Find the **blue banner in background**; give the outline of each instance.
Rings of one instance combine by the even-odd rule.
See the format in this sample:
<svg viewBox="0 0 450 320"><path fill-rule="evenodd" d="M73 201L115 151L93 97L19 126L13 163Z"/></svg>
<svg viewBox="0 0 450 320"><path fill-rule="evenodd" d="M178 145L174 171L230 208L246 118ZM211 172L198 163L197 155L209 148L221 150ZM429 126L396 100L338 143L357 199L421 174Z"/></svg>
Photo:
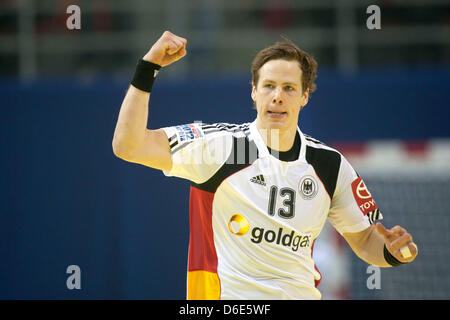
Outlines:
<svg viewBox="0 0 450 320"><path fill-rule="evenodd" d="M112 151L112 138L122 99L128 86L127 79L118 82L107 77L84 81L71 78L43 79L21 86L15 80L0 79L0 111L2 151L1 164L3 170L0 185L0 299L185 299L189 220L188 216L189 182L175 178L166 178L162 172L116 158ZM319 71L316 92L312 94L310 102L300 114L300 127L302 131L324 142L351 141L360 142L375 139L424 140L449 136L450 69L422 69L418 70L368 70L353 76L345 76L333 71ZM257 113L253 109L248 78L201 78L173 81L161 77L155 84L150 103L149 129L198 121L239 123L253 121ZM69 281L79 282L80 288L68 286ZM79 279L69 270L79 270Z"/></svg>

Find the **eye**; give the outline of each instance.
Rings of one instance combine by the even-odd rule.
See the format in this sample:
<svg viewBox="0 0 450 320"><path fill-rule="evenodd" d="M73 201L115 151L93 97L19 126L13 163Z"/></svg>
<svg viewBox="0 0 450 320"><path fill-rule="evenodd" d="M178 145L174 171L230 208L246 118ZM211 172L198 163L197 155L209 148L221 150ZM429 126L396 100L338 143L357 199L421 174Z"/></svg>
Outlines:
<svg viewBox="0 0 450 320"><path fill-rule="evenodd" d="M293 87L288 85L288 86L285 87L286 92L287 91L291 91L295 90Z"/></svg>
<svg viewBox="0 0 450 320"><path fill-rule="evenodd" d="M265 84L264 87L267 88L271 89L275 87L271 84L269 83L267 84Z"/></svg>

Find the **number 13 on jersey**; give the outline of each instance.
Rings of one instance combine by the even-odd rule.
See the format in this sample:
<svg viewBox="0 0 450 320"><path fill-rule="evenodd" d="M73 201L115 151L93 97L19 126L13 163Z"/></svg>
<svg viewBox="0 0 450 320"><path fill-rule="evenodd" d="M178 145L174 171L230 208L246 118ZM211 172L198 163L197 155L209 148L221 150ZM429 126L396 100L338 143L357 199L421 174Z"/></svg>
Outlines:
<svg viewBox="0 0 450 320"><path fill-rule="evenodd" d="M280 217L287 219L293 218L295 214L295 201L296 193L293 189L286 187L280 189L279 190L277 186L273 185L270 188L269 202L268 207L268 214L274 217L276 208L277 198L279 195L283 200L282 207L278 208L277 213Z"/></svg>

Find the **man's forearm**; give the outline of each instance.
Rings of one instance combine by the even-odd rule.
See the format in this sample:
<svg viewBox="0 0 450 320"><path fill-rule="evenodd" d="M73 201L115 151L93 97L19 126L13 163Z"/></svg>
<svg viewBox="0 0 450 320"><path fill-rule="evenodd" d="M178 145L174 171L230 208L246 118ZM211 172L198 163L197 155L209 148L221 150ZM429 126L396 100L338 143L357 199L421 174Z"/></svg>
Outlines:
<svg viewBox="0 0 450 320"><path fill-rule="evenodd" d="M115 131L114 133L113 144L114 153L123 155L130 152L138 147L145 137L145 131L147 128L148 112L148 108L150 93L139 90L132 85L131 84L122 103Z"/></svg>
<svg viewBox="0 0 450 320"><path fill-rule="evenodd" d="M385 243L383 238L377 231L374 224L366 230L360 233L352 234L346 234L345 237L347 241L350 245L353 250L359 258L372 265L382 267L390 267L391 265L387 263L384 257L384 245Z"/></svg>
<svg viewBox="0 0 450 320"><path fill-rule="evenodd" d="M122 103L113 139L113 149L115 154L122 158L129 158L132 153L141 147L147 135L148 107L151 88L159 68L169 65L185 56L187 40L181 37L175 35L166 30L159 39L138 63L134 77Z"/></svg>
<svg viewBox="0 0 450 320"><path fill-rule="evenodd" d="M412 237L405 229L400 226L396 226L390 229L386 229L379 221L376 225L372 225L368 228L360 232L354 233L345 233L343 235L355 253L363 260L370 264L381 267L397 266L401 264L412 262L416 257L418 253L418 247L413 241Z"/></svg>
<svg viewBox="0 0 450 320"><path fill-rule="evenodd" d="M377 232L375 227L373 226L368 239L365 246L362 251L365 259L364 260L370 264L375 266L384 267L391 267L391 265L386 262L384 255L384 250L385 242L383 237Z"/></svg>

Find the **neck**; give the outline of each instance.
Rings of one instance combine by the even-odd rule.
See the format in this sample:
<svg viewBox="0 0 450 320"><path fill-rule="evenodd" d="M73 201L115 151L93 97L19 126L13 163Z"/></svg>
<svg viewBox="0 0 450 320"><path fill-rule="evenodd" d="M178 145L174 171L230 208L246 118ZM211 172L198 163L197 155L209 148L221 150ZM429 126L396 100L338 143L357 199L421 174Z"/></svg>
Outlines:
<svg viewBox="0 0 450 320"><path fill-rule="evenodd" d="M270 148L274 150L281 151L281 152L290 150L294 143L297 129L296 127L285 129L266 128L262 128L257 125L258 130L265 144Z"/></svg>

